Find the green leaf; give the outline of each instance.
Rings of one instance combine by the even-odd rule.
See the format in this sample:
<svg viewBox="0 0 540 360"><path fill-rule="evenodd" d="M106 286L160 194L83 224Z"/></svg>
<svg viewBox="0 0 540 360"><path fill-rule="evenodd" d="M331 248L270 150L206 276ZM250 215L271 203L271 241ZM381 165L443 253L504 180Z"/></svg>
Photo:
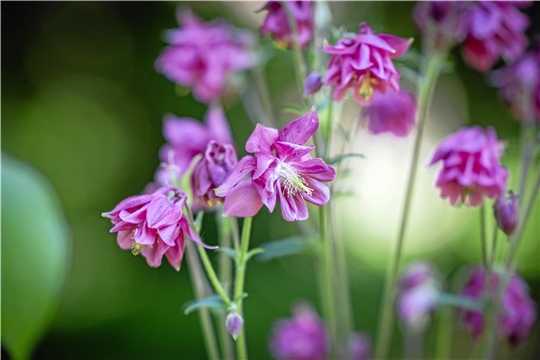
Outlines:
<svg viewBox="0 0 540 360"><path fill-rule="evenodd" d="M236 304L237 303L241 300L243 300L243 299L248 297L248 293L245 292L241 294L233 300Z"/></svg>
<svg viewBox="0 0 540 360"><path fill-rule="evenodd" d="M2 343L13 359L31 359L33 349L45 332L53 319L57 310L66 275L71 246L69 230L56 195L53 189L45 178L31 167L2 153L2 239L2 270L4 275L2 279Z"/></svg>
<svg viewBox="0 0 540 360"><path fill-rule="evenodd" d="M236 263L237 260L237 254L235 250L231 248L227 247L220 247L215 251L221 252L227 255L232 258Z"/></svg>
<svg viewBox="0 0 540 360"><path fill-rule="evenodd" d="M327 164L332 165L338 164L344 160L350 158L365 158L364 155L357 153L350 153L348 154L344 154L336 156L332 158L327 161Z"/></svg>
<svg viewBox="0 0 540 360"><path fill-rule="evenodd" d="M195 300L188 303L185 307L184 314L187 315L193 311L203 307L205 308L224 309L226 308L225 304L222 299L219 295L214 295L207 297L200 300Z"/></svg>
<svg viewBox="0 0 540 360"><path fill-rule="evenodd" d="M453 294L447 293L440 293L437 299L438 305L449 306L463 309L473 311L482 311L485 302L473 300L472 299Z"/></svg>
<svg viewBox="0 0 540 360"><path fill-rule="evenodd" d="M246 261L250 259L254 256L258 254L264 253L265 249L261 248L255 248L251 250L250 250L247 255L246 257Z"/></svg>
<svg viewBox="0 0 540 360"><path fill-rule="evenodd" d="M263 263L277 258L299 254L314 253L316 248L314 241L309 238L301 236L294 236L284 239L271 241L263 244L260 247L265 251L256 258Z"/></svg>
<svg viewBox="0 0 540 360"><path fill-rule="evenodd" d="M304 107L300 105L292 104L286 104L281 107L281 108L283 112L290 113L301 116L307 114L305 113L309 112L309 108Z"/></svg>

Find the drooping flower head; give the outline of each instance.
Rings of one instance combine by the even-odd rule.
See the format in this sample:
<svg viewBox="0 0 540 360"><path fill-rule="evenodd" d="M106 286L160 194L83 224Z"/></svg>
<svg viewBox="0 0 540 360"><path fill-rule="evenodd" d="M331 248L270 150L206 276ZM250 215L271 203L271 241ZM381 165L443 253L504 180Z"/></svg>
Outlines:
<svg viewBox="0 0 540 360"><path fill-rule="evenodd" d="M407 136L414 126L415 122L416 103L414 97L408 92L401 89L398 93L392 90L384 93L374 92L371 104L362 108L367 124L367 128L371 134L391 133L398 137L402 137Z"/></svg>
<svg viewBox="0 0 540 360"><path fill-rule="evenodd" d="M528 287L524 280L516 273L512 274L502 301L502 314L498 317L497 330L499 335L505 338L513 345L517 345L526 340L530 333L534 324L536 317L536 308L528 293ZM482 267L477 267L471 270L468 280L461 292L461 295L474 300L480 300L484 291L496 291L501 275L496 272L491 275L489 284L485 286L487 275ZM478 311L462 310L460 315L462 320L472 335L475 340L479 339L484 330L484 314Z"/></svg>
<svg viewBox="0 0 540 360"><path fill-rule="evenodd" d="M533 49L525 53L513 63L501 69L494 71L491 76L491 83L499 88L500 94L504 101L509 104L515 117L523 121L530 120L535 120L537 124L540 124L540 42L538 42Z"/></svg>
<svg viewBox="0 0 540 360"><path fill-rule="evenodd" d="M120 248L131 251L135 255L142 254L150 267L160 267L163 255L175 269L179 271L184 252L186 235L195 242L207 248L213 248L202 243L198 235L189 225L183 214L183 207L186 201L186 194L174 187L162 187L150 194L146 194L129 197L118 204L112 211L103 213L103 216L109 218L114 225L110 232L118 232L117 241Z"/></svg>
<svg viewBox="0 0 540 360"><path fill-rule="evenodd" d="M292 122L280 131L258 124L246 144L246 151L255 155L242 158L225 181L216 191L217 196L224 197L224 211L227 216L248 217L254 216L264 204L272 212L279 200L283 217L286 221L304 220L308 218L307 201L318 206L324 206L329 200L329 189L321 181L327 182L335 179L335 170L319 158L313 158L308 154L314 149L314 145L305 146L306 143L317 130L319 123L316 111L312 111Z"/></svg>
<svg viewBox="0 0 540 360"><path fill-rule="evenodd" d="M503 192L497 199L494 205L494 214L497 222L497 226L506 234L509 236L513 233L518 221L518 210L517 197L511 190L507 197Z"/></svg>
<svg viewBox="0 0 540 360"><path fill-rule="evenodd" d="M221 107L215 106L211 106L207 112L203 124L196 120L191 118L178 118L171 115L165 116L163 127L163 134L167 142L160 150L159 156L161 161L167 164L167 168L159 168L154 178L159 185L169 185L173 184L172 176L175 176L177 181L186 173L193 158L198 155L202 154L206 151L208 143L213 140L224 146L233 142L229 126Z"/></svg>
<svg viewBox="0 0 540 360"><path fill-rule="evenodd" d="M500 164L500 157L503 152L503 146L498 140L495 130L490 127L485 130L477 126L464 128L444 139L437 149L430 163L432 165L441 161L443 166L437 178L437 187L441 189L441 196L448 199L453 206L460 201L473 207L482 204L484 195L493 199L505 191L508 175L507 169Z"/></svg>
<svg viewBox="0 0 540 360"><path fill-rule="evenodd" d="M307 304L301 303L294 306L291 318L278 320L275 324L269 344L270 353L278 360L303 360L326 359L329 348L327 344L328 338L327 332L324 324L312 308Z"/></svg>
<svg viewBox="0 0 540 360"><path fill-rule="evenodd" d="M349 89L353 90L353 95L357 101L364 105L369 104L375 91L385 93L389 88L399 92L399 83L400 73L395 69L392 59L402 56L408 49L413 39L404 39L388 34L374 34L369 26L365 23L360 23L360 34L353 37L341 38L334 47L326 43L323 50L331 55L326 74L325 81L325 86L333 86L332 96L334 100L341 101Z"/></svg>
<svg viewBox="0 0 540 360"><path fill-rule="evenodd" d="M263 36L270 34L276 43L278 47L291 49L293 47L294 41L294 37L291 29L289 25L287 10L282 5L280 1L268 1L262 9L268 11L265 19L260 29L260 34ZM296 28L298 36L298 41L300 48L305 48L312 38L313 34L313 28L314 16L313 3L309 1L290 1L285 1L296 24Z"/></svg>
<svg viewBox="0 0 540 360"><path fill-rule="evenodd" d="M482 72L490 70L494 64L502 58L506 61L511 61L518 57L525 49L528 43L525 31L529 24L529 19L517 8L528 5L528 1L476 1L466 3L467 8L462 16L460 16L459 35L463 40L462 54L465 61L471 66Z"/></svg>
<svg viewBox="0 0 540 360"><path fill-rule="evenodd" d="M169 30L165 35L165 41L169 44L155 62L155 69L173 82L181 86L191 88L196 99L201 102L208 103L219 100L222 96L226 87L228 78L233 72L248 69L254 65L254 57L250 50L252 40L250 34L245 31L236 29L222 21L203 22L192 13L188 11L179 11L177 15L180 28Z"/></svg>
<svg viewBox="0 0 540 360"><path fill-rule="evenodd" d="M428 37L428 46L444 51L449 50L458 40L458 25L463 12L466 8L461 1L419 1L415 7L413 15L415 21L421 31L425 41Z"/></svg>

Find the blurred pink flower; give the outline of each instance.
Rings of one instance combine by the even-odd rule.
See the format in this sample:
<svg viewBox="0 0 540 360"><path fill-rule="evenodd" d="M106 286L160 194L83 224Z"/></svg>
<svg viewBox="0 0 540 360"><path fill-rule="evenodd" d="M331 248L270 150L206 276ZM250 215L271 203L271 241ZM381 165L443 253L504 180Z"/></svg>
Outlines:
<svg viewBox="0 0 540 360"><path fill-rule="evenodd" d="M367 335L357 332L353 332L350 337L350 353L352 360L368 360L372 359L371 350L371 339Z"/></svg>
<svg viewBox="0 0 540 360"><path fill-rule="evenodd" d="M450 49L458 39L458 24L463 12L466 8L464 2L456 1L419 1L416 5L414 11L413 16L416 23L420 29L425 41L426 37L430 41L429 46L445 51Z"/></svg>
<svg viewBox="0 0 540 360"><path fill-rule="evenodd" d="M313 71L307 76L305 81L304 88L303 96L306 97L315 93L319 91L323 84L322 80L322 76L319 72L315 71Z"/></svg>
<svg viewBox="0 0 540 360"><path fill-rule="evenodd" d="M305 220L309 216L305 200L318 206L323 206L328 202L330 194L327 186L323 185L320 181L328 182L335 178L335 170L318 157L314 159L308 154L314 149L314 145L304 146L318 128L319 122L316 111L312 111L292 122L280 131L258 124L246 144L246 151L255 155L242 158L225 181L216 191L217 196L224 197L224 213L230 216L245 217L255 216L264 203L271 213L279 199L283 218L288 221Z"/></svg>
<svg viewBox="0 0 540 360"><path fill-rule="evenodd" d="M528 293L528 287L524 280L518 275L514 273L511 277L502 301L503 312L498 319L497 329L500 336L504 337L513 345L517 345L525 341L530 334L536 318L536 307ZM461 292L461 295L476 300L481 300L483 291L489 291L494 292L500 279L500 274L496 273L492 274L491 280L488 287L484 285L487 275L482 267L476 267L470 272L468 280ZM462 310L460 316L463 321L475 340L479 338L483 332L484 326L484 317L483 313L469 310Z"/></svg>
<svg viewBox="0 0 540 360"><path fill-rule="evenodd" d="M252 41L250 34L245 31L235 29L227 23L222 21L203 22L189 11L178 11L177 15L180 28L169 30L165 35L165 41L169 44L155 62L155 69L173 82L184 87L192 88L194 97L199 101L206 103L217 101L222 97L230 74L236 71L248 69L254 65L254 55L249 51Z"/></svg>
<svg viewBox="0 0 540 360"><path fill-rule="evenodd" d="M191 229L183 213L183 207L186 201L186 194L173 187L163 187L150 194L133 196L121 201L112 211L101 214L103 216L109 218L114 225L110 232L118 232L117 241L121 249L130 250L135 255L142 254L146 259L149 266L159 268L164 254L175 269L179 271L185 247L185 234L197 243L207 248L215 248L206 245L202 242L195 231Z"/></svg>
<svg viewBox="0 0 540 360"><path fill-rule="evenodd" d="M504 193L499 196L496 201L494 205L494 213L497 223L498 227L507 235L511 235L513 233L518 221L518 209L517 198L515 194L511 191L510 191L507 198Z"/></svg>
<svg viewBox="0 0 540 360"><path fill-rule="evenodd" d="M294 39L289 24L287 12L279 1L268 1L262 9L268 11L260 30L260 34L263 36L270 34L275 41L278 47L292 49ZM312 1L285 1L290 9L291 14L295 21L298 37L298 41L300 48L305 48L310 41L313 35L313 22L314 14Z"/></svg>
<svg viewBox="0 0 540 360"><path fill-rule="evenodd" d="M405 54L413 39L405 39L387 34L374 34L369 26L365 23L360 23L360 33L354 37L340 39L335 46L324 44L324 52L331 54L325 79L325 85L334 87L332 93L333 99L337 101L342 100L348 90L351 89L356 100L363 105L369 104L375 91L385 93L389 88L399 92L399 81L400 75L393 65L392 60Z"/></svg>
<svg viewBox="0 0 540 360"><path fill-rule="evenodd" d="M507 169L500 164L500 157L503 152L503 146L498 140L495 130L489 126L486 131L477 126L464 128L444 139L438 147L429 165L442 161L443 167L439 173L437 180L437 187L441 189L441 196L449 199L451 204L455 205L459 200L471 206L477 206L482 204L484 196L495 198L505 191L508 175Z"/></svg>
<svg viewBox="0 0 540 360"><path fill-rule="evenodd" d="M408 135L416 123L415 115L416 109L416 103L413 95L406 91L400 90L398 93L392 90L383 94L378 92L373 95L372 101L370 105L362 108L367 122L367 127L372 134L391 133L399 137L403 137Z"/></svg>

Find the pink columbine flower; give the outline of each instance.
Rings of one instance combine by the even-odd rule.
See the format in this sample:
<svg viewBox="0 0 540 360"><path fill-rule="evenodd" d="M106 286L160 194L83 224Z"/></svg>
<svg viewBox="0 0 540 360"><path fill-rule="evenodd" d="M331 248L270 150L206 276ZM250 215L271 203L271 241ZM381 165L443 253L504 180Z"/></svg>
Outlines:
<svg viewBox="0 0 540 360"><path fill-rule="evenodd" d="M494 205L494 213L497 223L498 227L507 235L511 235L514 231L518 221L518 210L517 197L511 190L507 197L503 194L498 197Z"/></svg>
<svg viewBox="0 0 540 360"><path fill-rule="evenodd" d="M278 47L287 48L289 49L293 47L294 38L289 25L288 16L287 12L279 1L268 1L262 9L268 11L265 19L260 29L260 34L263 36L270 34L276 43ZM314 12L313 7L313 3L309 1L285 1L293 18L296 23L296 28L298 36L298 43L301 48L305 48L310 41L313 35Z"/></svg>
<svg viewBox="0 0 540 360"><path fill-rule="evenodd" d="M247 217L253 216L259 211L263 204L272 212L279 200L284 219L288 221L305 220L309 216L305 200L318 206L324 206L329 200L329 189L319 181L329 182L335 178L335 170L318 157L314 159L308 154L314 149L314 145L305 146L306 143L317 130L319 123L316 111L312 111L292 122L280 131L258 124L246 144L246 151L256 156L246 156L239 161L226 180L216 191L217 196L224 197L224 211L228 216Z"/></svg>
<svg viewBox="0 0 540 360"><path fill-rule="evenodd" d="M173 184L173 176L178 181L187 171L191 162L194 157L205 152L208 144L212 139L218 143L224 145L233 143L232 137L228 123L221 107L212 105L206 113L203 124L196 120L191 118L178 118L172 115L165 116L163 127L163 134L167 142L160 150L159 156L161 161L167 164L166 168L161 167L156 173L155 178L156 182L161 185L169 185Z"/></svg>
<svg viewBox="0 0 540 360"><path fill-rule="evenodd" d="M291 318L278 320L275 324L269 344L270 353L278 360L303 360L326 359L329 348L327 344L328 340L328 336L323 322L311 307L305 303L300 303L295 306L292 311L293 315Z"/></svg>
<svg viewBox="0 0 540 360"><path fill-rule="evenodd" d="M525 31L529 24L529 20L527 16L520 12L518 8L528 4L528 2L500 1L474 1L466 4L468 8L460 18L459 31L459 36L464 39L462 51L464 60L473 67L482 72L489 71L497 61L502 58L507 61L512 61L522 53L527 46L528 42Z"/></svg>
<svg viewBox="0 0 540 360"><path fill-rule="evenodd" d="M509 104L515 117L521 120L535 120L537 124L540 124L540 42L538 42L533 49L525 53L513 63L501 69L494 71L491 76L491 82L500 89L500 94L504 101Z"/></svg>
<svg viewBox="0 0 540 360"><path fill-rule="evenodd" d="M165 35L165 41L169 44L155 62L155 69L173 82L184 87L192 88L194 97L201 102L208 103L219 100L225 91L228 77L234 72L247 69L255 65L254 56L250 51L252 40L250 34L245 31L235 29L224 21L203 22L192 13L188 11L179 11L177 15L180 28L169 30Z"/></svg>
<svg viewBox="0 0 540 360"><path fill-rule="evenodd" d="M439 173L436 184L441 190L441 196L449 199L451 204L455 205L459 200L471 206L477 206L482 204L484 196L495 198L505 191L508 175L507 169L500 164L500 157L503 152L503 146L498 140L495 130L490 126L485 130L477 126L464 128L446 138L438 147L429 165L442 161L443 167Z"/></svg>
<svg viewBox="0 0 540 360"><path fill-rule="evenodd" d="M334 47L326 43L323 50L331 55L325 79L325 86L333 86L332 96L334 100L338 101L342 100L348 90L351 89L356 100L363 105L369 104L375 91L385 93L389 88L399 92L399 81L400 75L393 65L392 59L402 56L408 49L413 39L405 39L387 34L374 34L369 26L365 23L360 23L360 33L354 37L340 39Z"/></svg>
<svg viewBox="0 0 540 360"><path fill-rule="evenodd" d="M367 122L367 128L372 134L391 133L398 137L404 137L408 135L414 126L415 122L416 103L413 95L406 91L400 90L399 92L389 91L385 94L377 92L373 95L372 103L368 106L362 108Z"/></svg>
<svg viewBox="0 0 540 360"><path fill-rule="evenodd" d="M183 207L186 201L186 194L173 187L162 187L151 194L146 194L129 197L121 202L111 211L102 214L102 216L109 218L114 225L110 232L118 233L117 240L119 247L125 250L131 249L133 255L142 254L150 267L160 267L163 255L175 269L179 271L185 247L185 234L197 243L207 248L214 248L203 244L198 235L189 225L183 213Z"/></svg>
<svg viewBox="0 0 540 360"><path fill-rule="evenodd" d="M502 301L503 312L498 319L497 330L500 336L504 337L514 346L524 342L530 334L536 318L536 308L528 293L528 287L524 280L516 273L512 274ZM500 279L500 274L494 273L490 279L489 286L484 286L486 277L491 275L486 274L482 267L476 267L470 272L468 280L461 292L461 295L476 300L481 300L484 291L494 292ZM462 310L460 316L467 328L471 333L475 340L479 339L484 330L484 315L480 312L468 310Z"/></svg>
<svg viewBox="0 0 540 360"><path fill-rule="evenodd" d="M415 7L413 16L416 23L420 29L424 38L429 40L429 46L444 51L449 50L458 39L458 26L463 12L466 8L462 2L458 1L419 1Z"/></svg>
<svg viewBox="0 0 540 360"><path fill-rule="evenodd" d="M208 144L203 156L196 165L191 176L191 185L194 198L193 211L196 211L210 208L223 200L222 198L216 196L214 189L222 185L225 180L234 167L238 163L236 152L232 144L228 144L222 145L212 139Z"/></svg>

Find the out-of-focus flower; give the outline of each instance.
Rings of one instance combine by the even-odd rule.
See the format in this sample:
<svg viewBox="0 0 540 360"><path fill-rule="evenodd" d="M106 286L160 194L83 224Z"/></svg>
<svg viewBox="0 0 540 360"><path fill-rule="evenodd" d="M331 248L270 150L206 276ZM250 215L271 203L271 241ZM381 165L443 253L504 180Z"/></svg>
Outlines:
<svg viewBox="0 0 540 360"><path fill-rule="evenodd" d="M289 25L287 10L283 8L281 1L268 1L262 9L268 11L265 19L260 29L260 34L263 36L270 34L275 41L278 47L292 49L294 42L294 37ZM296 28L298 36L298 43L301 48L305 48L310 41L313 35L313 24L314 18L313 3L309 1L285 1L296 24Z"/></svg>
<svg viewBox="0 0 540 360"><path fill-rule="evenodd" d="M319 122L315 109L310 112L289 124L280 131L258 124L246 144L246 151L255 155L242 158L225 181L216 191L217 196L225 197L224 206L224 213L230 216L245 217L255 216L264 203L271 213L276 206L276 200L280 202L283 218L288 221L305 220L309 216L305 200L318 206L323 206L328 202L330 194L327 186L323 185L320 181L328 182L335 178L335 170L318 157L314 159L308 154L314 149L314 145L304 146L318 128Z"/></svg>
<svg viewBox="0 0 540 360"><path fill-rule="evenodd" d="M209 142L213 139L220 144L224 145L232 143L232 138L229 126L222 109L218 106L211 106L207 112L204 119L205 125L196 120L189 118L178 118L171 115L165 116L163 127L163 134L167 142L160 150L159 156L161 161L168 165L165 167L160 167L156 173L155 178L156 182L161 185L169 185L173 184L173 176L179 181L181 176L185 174L193 158L199 154L203 154L205 151Z"/></svg>
<svg viewBox="0 0 540 360"><path fill-rule="evenodd" d="M512 274L502 301L502 313L498 319L497 330L500 336L504 337L513 345L517 345L525 341L529 335L536 318L536 308L528 293L528 287L524 280L516 273ZM474 300L480 300L484 291L494 292L500 279L500 274L494 272L490 278L489 286L485 286L486 277L488 276L482 267L476 267L470 272L468 280L461 292L461 295ZM478 339L482 333L484 328L484 315L480 312L468 310L462 310L460 315L462 320L472 335L474 339Z"/></svg>
<svg viewBox="0 0 540 360"><path fill-rule="evenodd" d="M306 97L315 93L319 91L323 84L322 81L322 76L319 72L315 71L313 71L307 76L305 81L304 88L303 96Z"/></svg>
<svg viewBox="0 0 540 360"><path fill-rule="evenodd" d="M517 223L518 211L517 199L515 194L511 190L506 198L502 193L498 198L494 205L494 213L498 226L505 234L510 235L513 233Z"/></svg>
<svg viewBox="0 0 540 360"><path fill-rule="evenodd" d="M533 49L525 53L513 63L492 73L491 77L491 81L495 86L499 87L501 97L509 104L515 117L522 120L531 120L535 119L537 124L540 124L540 42L538 42Z"/></svg>
<svg viewBox="0 0 540 360"><path fill-rule="evenodd" d="M333 86L332 96L334 100L338 101L342 100L348 90L351 89L356 100L363 105L369 104L375 91L385 93L389 88L399 92L399 81L400 75L393 65L392 59L402 56L408 49L413 39L405 39L387 34L374 34L369 26L365 23L360 23L360 33L354 37L340 39L335 46L325 43L323 50L331 55L325 79L325 86Z"/></svg>
<svg viewBox="0 0 540 360"><path fill-rule="evenodd" d="M254 55L249 51L253 39L246 31L235 29L224 21L203 22L192 13L188 11L179 11L177 15L180 28L169 30L165 35L165 41L169 44L155 62L155 69L173 82L184 87L192 88L194 97L201 102L208 103L219 100L222 96L226 87L228 78L233 72L248 69L254 65Z"/></svg>
<svg viewBox="0 0 540 360"><path fill-rule="evenodd" d="M445 51L449 50L458 39L458 26L461 15L466 8L460 1L419 1L415 7L413 15L415 21L422 32L424 38L428 37L429 42L429 46Z"/></svg>
<svg viewBox="0 0 540 360"><path fill-rule="evenodd" d="M142 254L146 259L149 266L159 268L164 254L175 269L179 271L185 247L185 235L204 247L213 248L204 244L193 229L192 230L183 214L183 207L186 201L186 194L173 187L163 187L150 194L133 196L121 201L112 211L101 214L103 216L109 218L114 225L110 232L118 232L117 243L123 250L130 250L135 255Z"/></svg>
<svg viewBox="0 0 540 360"><path fill-rule="evenodd" d="M465 61L473 67L482 72L489 71L497 61L502 58L507 61L512 61L522 53L527 46L528 42L525 31L529 24L529 18L517 8L528 4L528 2L498 1L476 1L464 4L468 7L464 14L460 16L459 35L463 40L462 54Z"/></svg>
<svg viewBox="0 0 540 360"><path fill-rule="evenodd" d="M326 359L329 349L327 344L328 338L324 323L308 304L302 303L296 305L293 309L291 318L278 320L274 327L271 338L269 342L269 350L274 357L279 360L303 360Z"/></svg>
<svg viewBox="0 0 540 360"><path fill-rule="evenodd" d="M455 205L459 200L471 206L476 206L482 204L484 196L494 198L505 192L508 175L508 171L500 162L500 157L503 152L503 146L498 140L495 130L489 126L486 131L476 125L472 127L464 128L444 139L437 149L429 165L442 161L443 167L439 173L436 184L441 190L441 196L449 199L451 204Z"/></svg>
<svg viewBox="0 0 540 360"><path fill-rule="evenodd" d="M407 268L403 273L400 280L400 293L397 305L398 316L406 326L417 329L425 326L429 318L429 315L436 305L440 290L440 283L436 271L431 265L424 263L414 263Z"/></svg>
<svg viewBox="0 0 540 360"><path fill-rule="evenodd" d="M227 314L225 325L227 330L232 337L236 340L243 328L244 322L243 318L238 313L234 312Z"/></svg>
<svg viewBox="0 0 540 360"><path fill-rule="evenodd" d="M191 178L191 185L193 192L194 199L193 204L193 208L195 212L213 206L224 199L215 196L214 189L220 186L225 180L238 161L234 147L230 144L222 145L212 139L208 144L204 155L195 166Z"/></svg>
<svg viewBox="0 0 540 360"><path fill-rule="evenodd" d="M371 350L371 342L370 338L366 335L358 332L353 332L350 337L350 345L351 349L350 354L353 360L367 360L372 359Z"/></svg>
<svg viewBox="0 0 540 360"><path fill-rule="evenodd" d="M415 119L416 105L414 97L407 91L400 90L399 92L389 91L384 94L378 92L374 94L371 104L362 108L367 122L367 127L372 134L379 134L389 132L399 137L403 137L409 134L415 124Z"/></svg>

